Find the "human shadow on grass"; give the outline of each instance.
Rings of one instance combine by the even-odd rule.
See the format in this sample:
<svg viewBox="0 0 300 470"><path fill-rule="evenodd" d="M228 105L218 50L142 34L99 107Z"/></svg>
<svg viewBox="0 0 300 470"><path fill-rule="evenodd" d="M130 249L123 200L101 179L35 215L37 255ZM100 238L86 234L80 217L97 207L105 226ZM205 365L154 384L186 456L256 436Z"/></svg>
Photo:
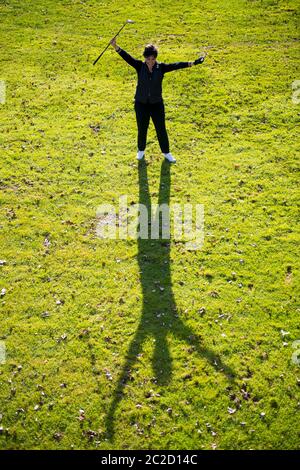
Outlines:
<svg viewBox="0 0 300 470"><path fill-rule="evenodd" d="M160 385L168 385L172 375L172 358L169 351L167 337L171 335L188 344L192 353L196 353L210 363L214 369L226 375L231 382L234 377L234 372L222 362L221 358L211 350L204 347L200 336L196 333L179 318L172 288L170 261L170 239L162 239L160 229L160 239L146 239L138 238L138 260L143 299L142 312L140 322L134 337L131 342L126 357L125 362L119 377L106 418L106 427L107 437L114 439L114 425L116 408L123 398L127 383L133 380L132 374L133 368L139 360L139 356L142 352L143 344L148 338L154 339L154 351L152 361L154 376L153 380ZM139 203L147 206L150 221L151 213L151 201L148 183L146 162L141 160L138 167L139 175ZM170 163L163 161L161 168L158 204L169 204L170 198Z"/></svg>

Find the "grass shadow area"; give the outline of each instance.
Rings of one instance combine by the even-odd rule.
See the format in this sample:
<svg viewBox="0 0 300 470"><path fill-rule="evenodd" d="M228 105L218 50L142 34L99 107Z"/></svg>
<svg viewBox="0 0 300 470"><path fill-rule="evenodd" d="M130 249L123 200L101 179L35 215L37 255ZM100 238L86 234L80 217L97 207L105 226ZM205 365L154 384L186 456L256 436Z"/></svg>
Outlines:
<svg viewBox="0 0 300 470"><path fill-rule="evenodd" d="M165 387L171 381L173 366L167 340L169 334L191 345L195 353L206 360L218 371L226 375L229 381L233 381L235 375L232 369L224 364L220 356L204 346L203 339L181 320L177 309L172 287L172 282L170 262L170 238L166 239L162 238L162 224L159 223L159 238L155 239L138 237L138 260L143 297L141 319L134 337L129 347L122 370L117 383L106 419L106 429L108 438L113 439L115 431L114 426L116 408L124 396L127 382L130 381L132 369L142 351L143 344L150 335L154 341L155 347L152 359L152 367L158 384ZM141 160L138 167L139 177L139 203L147 208L149 216L149 221L153 221L153 205L151 211L151 200L149 190L146 161ZM170 164L164 160L161 167L159 190L158 207L165 203L169 208L170 201L171 177Z"/></svg>

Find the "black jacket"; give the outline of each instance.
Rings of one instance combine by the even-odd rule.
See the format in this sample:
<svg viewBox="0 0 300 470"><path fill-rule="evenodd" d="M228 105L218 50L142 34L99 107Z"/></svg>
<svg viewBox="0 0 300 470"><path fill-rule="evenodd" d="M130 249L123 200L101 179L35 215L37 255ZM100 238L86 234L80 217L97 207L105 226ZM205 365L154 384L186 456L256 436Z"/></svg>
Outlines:
<svg viewBox="0 0 300 470"><path fill-rule="evenodd" d="M163 101L162 96L162 81L165 73L175 70L189 67L189 62L179 62L168 64L156 62L151 73L148 68L147 64L141 60L138 60L129 55L126 51L120 48L118 51L119 55L130 65L136 69L138 76L138 81L135 96L135 100L144 103L150 102L151 103L155 103Z"/></svg>

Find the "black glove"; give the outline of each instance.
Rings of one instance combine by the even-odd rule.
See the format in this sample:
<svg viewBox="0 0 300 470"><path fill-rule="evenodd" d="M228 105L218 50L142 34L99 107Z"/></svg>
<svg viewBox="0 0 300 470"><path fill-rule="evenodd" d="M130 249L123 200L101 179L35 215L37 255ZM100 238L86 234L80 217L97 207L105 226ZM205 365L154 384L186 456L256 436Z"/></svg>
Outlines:
<svg viewBox="0 0 300 470"><path fill-rule="evenodd" d="M194 65L197 65L203 63L205 57L200 57L194 61Z"/></svg>

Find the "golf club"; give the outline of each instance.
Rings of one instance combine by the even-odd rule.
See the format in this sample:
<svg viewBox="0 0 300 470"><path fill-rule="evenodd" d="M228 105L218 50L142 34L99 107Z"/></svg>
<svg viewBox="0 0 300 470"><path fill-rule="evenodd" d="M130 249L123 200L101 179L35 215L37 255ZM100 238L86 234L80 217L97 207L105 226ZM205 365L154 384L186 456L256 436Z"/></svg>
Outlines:
<svg viewBox="0 0 300 470"><path fill-rule="evenodd" d="M126 24L130 23L131 24L135 22L129 19L123 24L123 25L118 32L112 39L116 38L120 33L122 30L126 25ZM111 40L108 44L98 57L93 63L94 66L102 56L106 50L107 50L110 45Z"/></svg>

